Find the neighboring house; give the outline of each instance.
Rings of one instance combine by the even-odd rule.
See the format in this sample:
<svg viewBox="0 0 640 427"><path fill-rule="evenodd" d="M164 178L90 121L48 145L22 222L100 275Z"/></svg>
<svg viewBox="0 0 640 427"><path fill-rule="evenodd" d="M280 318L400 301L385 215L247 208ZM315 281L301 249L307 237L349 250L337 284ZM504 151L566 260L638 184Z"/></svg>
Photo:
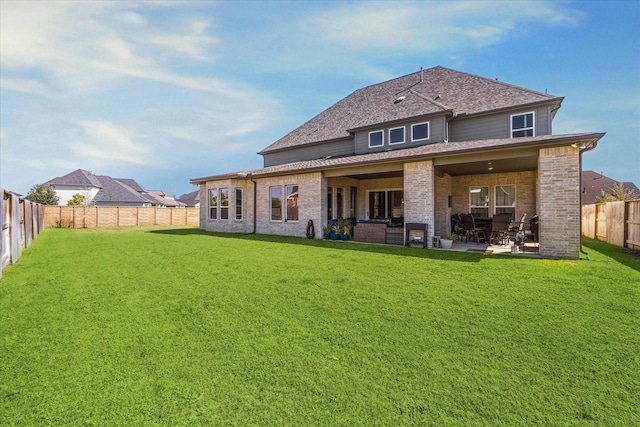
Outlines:
<svg viewBox="0 0 640 427"><path fill-rule="evenodd" d="M149 190L147 194L156 200L158 205L164 207L173 207L184 208L186 205L180 201L175 199L175 196L169 193L159 190Z"/></svg>
<svg viewBox="0 0 640 427"><path fill-rule="evenodd" d="M357 90L261 151L264 168L192 179L192 183L200 185L201 210L200 226L206 230L228 232L252 232L305 237L309 219L313 221L317 238L321 238L322 226L332 219L349 216L356 222L378 221L427 224L427 244L431 245L433 235L446 235L450 230L450 218L453 213L471 213L488 218L499 212L509 212L518 220L522 214L539 217L539 251L542 256L575 259L579 258L581 205L580 199L581 153L594 148L605 133L552 134L552 122L564 99L439 66Z"/></svg>
<svg viewBox="0 0 640 427"><path fill-rule="evenodd" d="M85 170L79 169L63 176L55 178L45 183L57 192L59 199L59 205L67 205L68 201L72 199L73 195L78 194L85 196L85 204L99 206L139 206L148 207L152 206L165 207L169 206L173 207L179 205L170 194L159 191L149 192L132 179L116 179L102 175L95 175ZM160 195L166 195L166 198Z"/></svg>
<svg viewBox="0 0 640 427"><path fill-rule="evenodd" d="M614 195L616 187L621 183L625 192L633 194L636 198L640 199L640 189L632 182L620 182L590 170L582 172L582 204L596 204L596 197L601 196L602 192Z"/></svg>
<svg viewBox="0 0 640 427"><path fill-rule="evenodd" d="M196 191L182 195L177 199L181 202L187 207L194 207L199 208L200 206L200 192L201 191L197 190Z"/></svg>

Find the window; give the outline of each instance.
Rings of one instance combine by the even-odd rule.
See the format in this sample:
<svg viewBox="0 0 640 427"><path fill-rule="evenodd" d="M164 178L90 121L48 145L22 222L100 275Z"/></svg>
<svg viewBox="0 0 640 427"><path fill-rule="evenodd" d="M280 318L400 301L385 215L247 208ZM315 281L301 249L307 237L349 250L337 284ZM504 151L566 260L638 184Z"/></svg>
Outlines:
<svg viewBox="0 0 640 427"><path fill-rule="evenodd" d="M423 122L425 123L420 123L412 125L411 130L412 134L411 139L413 141L420 141L429 139L429 122Z"/></svg>
<svg viewBox="0 0 640 427"><path fill-rule="evenodd" d="M282 221L282 187L270 187L270 205L271 209L270 218L273 221Z"/></svg>
<svg viewBox="0 0 640 427"><path fill-rule="evenodd" d="M384 138L383 136L384 134L382 130L379 131L369 132L369 148L380 147L384 145Z"/></svg>
<svg viewBox="0 0 640 427"><path fill-rule="evenodd" d="M298 221L299 217L298 209L299 193L299 189L298 185L288 185L286 186L278 186L270 187L270 221L277 221ZM283 203L283 195L286 195L286 203Z"/></svg>
<svg viewBox="0 0 640 427"><path fill-rule="evenodd" d="M515 220L516 212L516 189L515 185L499 185L495 187L495 213L511 213L511 220Z"/></svg>
<svg viewBox="0 0 640 427"><path fill-rule="evenodd" d="M225 188L221 189L220 190L220 219L224 220L228 220L229 218L229 190Z"/></svg>
<svg viewBox="0 0 640 427"><path fill-rule="evenodd" d="M386 191L369 191L369 219L398 218L403 217L403 190L390 190Z"/></svg>
<svg viewBox="0 0 640 427"><path fill-rule="evenodd" d="M209 218L212 219L218 219L218 189L210 189L209 192L209 200L210 214Z"/></svg>
<svg viewBox="0 0 640 427"><path fill-rule="evenodd" d="M485 186L478 186L474 187L470 187L470 213L478 217L489 217L489 195L488 191L489 187Z"/></svg>
<svg viewBox="0 0 640 427"><path fill-rule="evenodd" d="M235 191L235 219L238 220L242 220L243 218L243 189L239 188L238 187Z"/></svg>
<svg viewBox="0 0 640 427"><path fill-rule="evenodd" d="M511 117L511 137L521 137L534 136L534 113L530 112L525 114L513 115Z"/></svg>
<svg viewBox="0 0 640 427"><path fill-rule="evenodd" d="M286 214L286 221L298 221L298 197L299 199L298 186L296 185L288 185L286 188L287 201Z"/></svg>
<svg viewBox="0 0 640 427"><path fill-rule="evenodd" d="M339 218L344 216L344 188L339 188L339 186L336 190L336 211L337 215Z"/></svg>
<svg viewBox="0 0 640 427"><path fill-rule="evenodd" d="M398 127L396 128L391 128L389 131L389 144L395 144L404 143L405 141L405 128L403 127Z"/></svg>

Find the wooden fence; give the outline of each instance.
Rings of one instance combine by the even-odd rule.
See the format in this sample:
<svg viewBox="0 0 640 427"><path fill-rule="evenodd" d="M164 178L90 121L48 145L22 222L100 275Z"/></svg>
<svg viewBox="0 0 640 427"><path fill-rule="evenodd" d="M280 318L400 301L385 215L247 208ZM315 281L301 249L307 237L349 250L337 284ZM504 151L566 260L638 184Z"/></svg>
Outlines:
<svg viewBox="0 0 640 427"><path fill-rule="evenodd" d="M44 221L44 206L19 197L20 196L0 188L1 197L0 198L0 223L1 227L0 242L0 278L4 269L8 264L13 264L20 258L23 249L27 248L43 229Z"/></svg>
<svg viewBox="0 0 640 427"><path fill-rule="evenodd" d="M83 228L106 227L133 226L156 225L199 225L200 208L174 208L142 207L80 206L44 206L44 226L51 228Z"/></svg>
<svg viewBox="0 0 640 427"><path fill-rule="evenodd" d="M604 241L613 245L634 250L640 250L640 200L622 201L609 202L605 204L582 205L582 234L587 237Z"/></svg>

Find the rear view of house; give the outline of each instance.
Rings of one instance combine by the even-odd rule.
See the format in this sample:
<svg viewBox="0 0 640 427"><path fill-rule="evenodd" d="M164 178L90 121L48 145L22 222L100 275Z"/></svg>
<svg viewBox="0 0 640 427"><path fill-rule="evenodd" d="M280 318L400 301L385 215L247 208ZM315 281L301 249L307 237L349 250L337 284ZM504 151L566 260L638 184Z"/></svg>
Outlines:
<svg viewBox="0 0 640 427"><path fill-rule="evenodd" d="M428 245L431 236L448 234L451 230L451 214L466 213L489 218L498 213L510 213L512 219L538 216L540 255L557 258L578 258L580 247L580 223L581 153L594 147L604 133L553 135L552 123L564 99L438 66L357 90L261 151L264 168L192 179L200 188L201 211L200 227L212 231L306 236L308 220L312 220L318 230L331 219L350 218L356 224L354 234L358 238L358 224L382 223L406 228L406 224L426 224ZM403 231L394 243L403 243L406 235Z"/></svg>

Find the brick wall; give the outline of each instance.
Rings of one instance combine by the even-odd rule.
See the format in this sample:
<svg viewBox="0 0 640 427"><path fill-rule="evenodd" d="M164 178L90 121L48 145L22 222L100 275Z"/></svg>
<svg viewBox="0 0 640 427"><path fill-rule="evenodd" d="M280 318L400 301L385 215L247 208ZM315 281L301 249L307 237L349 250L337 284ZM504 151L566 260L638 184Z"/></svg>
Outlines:
<svg viewBox="0 0 640 427"><path fill-rule="evenodd" d="M430 248L432 241L435 213L434 198L434 183L433 164L431 160L416 162L409 162L404 164L404 196L405 206L404 211L405 219L405 223L427 223L427 244Z"/></svg>
<svg viewBox="0 0 640 427"><path fill-rule="evenodd" d="M580 187L580 175L579 152L577 148L570 147L540 148L538 176L539 182L539 198L538 205L540 221L539 229L540 237L540 255L545 257L575 259L579 259L580 243L580 218L581 214Z"/></svg>

